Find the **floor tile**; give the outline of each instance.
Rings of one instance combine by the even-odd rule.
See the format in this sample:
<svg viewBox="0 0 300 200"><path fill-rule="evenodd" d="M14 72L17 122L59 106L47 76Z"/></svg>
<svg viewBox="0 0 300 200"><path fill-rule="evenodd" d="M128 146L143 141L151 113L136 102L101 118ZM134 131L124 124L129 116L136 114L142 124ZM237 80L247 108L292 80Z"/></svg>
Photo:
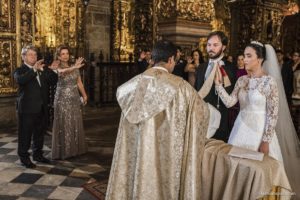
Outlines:
<svg viewBox="0 0 300 200"><path fill-rule="evenodd" d="M8 143L4 145L0 148L16 149L17 149L18 145L18 143Z"/></svg>
<svg viewBox="0 0 300 200"><path fill-rule="evenodd" d="M14 196L12 195L19 196L27 190L31 185L27 184L13 183L2 183L4 184L0 184L0 195L9 195Z"/></svg>
<svg viewBox="0 0 300 200"><path fill-rule="evenodd" d="M56 188L55 191L52 192L48 198L63 200L75 200L81 192L84 189L82 188L66 187L60 186Z"/></svg>
<svg viewBox="0 0 300 200"><path fill-rule="evenodd" d="M78 169L74 169L76 170L73 170L71 174L68 175L71 177L86 178L90 178L90 175L83 171Z"/></svg>
<svg viewBox="0 0 300 200"><path fill-rule="evenodd" d="M40 198L38 198L24 197L20 197L16 200L44 200Z"/></svg>
<svg viewBox="0 0 300 200"><path fill-rule="evenodd" d="M53 167L55 168L50 169L48 173L49 174L63 175L67 176L74 170L72 169L62 167L56 168L58 167Z"/></svg>
<svg viewBox="0 0 300 200"><path fill-rule="evenodd" d="M85 190L83 190L78 196L76 199L77 200L96 200L99 199L95 197L90 193Z"/></svg>
<svg viewBox="0 0 300 200"><path fill-rule="evenodd" d="M90 173L95 173L99 172L106 171L103 167L97 164L90 164L85 166L79 167L80 170Z"/></svg>
<svg viewBox="0 0 300 200"><path fill-rule="evenodd" d="M16 200L20 197L16 196L12 196L4 195L0 195L0 199L3 200Z"/></svg>
<svg viewBox="0 0 300 200"><path fill-rule="evenodd" d="M13 151L14 151L14 149L6 148L2 148L1 146L0 150L0 154L7 154Z"/></svg>
<svg viewBox="0 0 300 200"><path fill-rule="evenodd" d="M4 142L0 142L0 147L1 147L6 144L8 143Z"/></svg>
<svg viewBox="0 0 300 200"><path fill-rule="evenodd" d="M8 153L7 155L18 155L17 150L18 149L14 149L14 150Z"/></svg>
<svg viewBox="0 0 300 200"><path fill-rule="evenodd" d="M18 159L19 161L19 156L13 155L6 155L0 158L0 162L4 162L13 163L17 161Z"/></svg>
<svg viewBox="0 0 300 200"><path fill-rule="evenodd" d="M22 194L22 197L31 197L45 199L54 191L56 187L52 186L36 185L32 185L27 191Z"/></svg>
<svg viewBox="0 0 300 200"><path fill-rule="evenodd" d="M32 169L25 169L24 173L28 173L39 174L46 174L49 170L53 168L53 166L45 166L38 164L36 168Z"/></svg>
<svg viewBox="0 0 300 200"><path fill-rule="evenodd" d="M4 170L0 171L0 180L2 181L9 182L16 178L17 177L23 172L19 170L9 169L11 168L5 168Z"/></svg>
<svg viewBox="0 0 300 200"><path fill-rule="evenodd" d="M24 173L21 174L10 182L14 183L20 183L33 184L43 176L42 174L25 173Z"/></svg>
<svg viewBox="0 0 300 200"><path fill-rule="evenodd" d="M84 178L86 179L84 179L72 177L67 177L61 184L60 186L75 187L80 187L88 181L89 179Z"/></svg>
<svg viewBox="0 0 300 200"><path fill-rule="evenodd" d="M14 141L16 138L17 137L2 137L4 138L0 138L0 142L6 142L6 143Z"/></svg>
<svg viewBox="0 0 300 200"><path fill-rule="evenodd" d="M59 186L66 178L66 176L56 175L51 175L47 174L43 176L34 184L37 185L44 185L55 186Z"/></svg>

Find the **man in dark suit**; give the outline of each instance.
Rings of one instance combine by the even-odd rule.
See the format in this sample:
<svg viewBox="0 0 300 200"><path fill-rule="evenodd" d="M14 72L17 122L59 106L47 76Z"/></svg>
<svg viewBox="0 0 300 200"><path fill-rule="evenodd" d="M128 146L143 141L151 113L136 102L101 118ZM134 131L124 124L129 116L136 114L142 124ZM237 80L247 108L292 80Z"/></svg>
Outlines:
<svg viewBox="0 0 300 200"><path fill-rule="evenodd" d="M151 51L149 50L143 50L140 54L140 56L137 62L137 66L138 66L139 73L142 73L149 68L154 64L151 58L152 58L151 53Z"/></svg>
<svg viewBox="0 0 300 200"><path fill-rule="evenodd" d="M235 69L229 62L224 59L222 60L224 56L224 51L228 42L228 39L222 31L216 31L209 34L207 38L207 44L206 48L209 58L209 62L204 63L199 66L196 72L195 90L199 91L212 71L213 67L214 67L214 63L218 63L218 65L222 67L226 73L230 81L231 85L225 88L230 95L234 87L236 81L235 74ZM221 115L221 120L219 129L216 132L214 136L215 139L219 139L227 142L230 133L229 126L229 112L221 100L216 92L214 82L212 85L207 95L202 99L215 107L220 111Z"/></svg>
<svg viewBox="0 0 300 200"><path fill-rule="evenodd" d="M53 85L56 84L58 76L53 70L57 69L58 64L49 67L50 69L42 68L44 67L43 60L37 61L37 51L34 46L28 45L22 49L21 55L24 62L20 67L15 70L14 77L19 86L18 91L17 103L18 123L18 153L21 163L27 168L33 168L37 166L32 163L28 153L31 143L31 138L33 138L33 143L32 148L34 161L46 163L51 163L48 159L43 156L44 133L46 129L48 94L48 88L49 84Z"/></svg>
<svg viewBox="0 0 300 200"><path fill-rule="evenodd" d="M182 50L180 46L177 46L177 50L175 60L176 64L172 73L173 74L183 78L183 79L188 80L188 73L184 71L185 68L187 64L187 61L181 58L182 54Z"/></svg>
<svg viewBox="0 0 300 200"><path fill-rule="evenodd" d="M285 62L284 61L284 55L282 51L280 50L276 50L276 54L277 56L278 62L281 68L281 72L283 84L284 86L286 97L289 105L291 105L292 101L293 87L293 72L292 63L291 61Z"/></svg>

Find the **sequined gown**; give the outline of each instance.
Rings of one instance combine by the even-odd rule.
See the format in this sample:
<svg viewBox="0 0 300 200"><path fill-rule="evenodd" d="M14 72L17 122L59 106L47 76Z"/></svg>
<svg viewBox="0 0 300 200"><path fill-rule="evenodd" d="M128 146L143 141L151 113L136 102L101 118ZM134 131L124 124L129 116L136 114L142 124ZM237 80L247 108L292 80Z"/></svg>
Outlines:
<svg viewBox="0 0 300 200"><path fill-rule="evenodd" d="M219 95L223 102L227 107L231 107L239 101L240 107L240 111L231 132L228 143L237 146L247 148L253 150L258 151L262 140L269 143L269 155L277 160L282 161L282 155L275 129L278 116L278 101L279 103L278 92L276 82L271 76L263 76L259 78L251 78L246 75L239 78L230 97L222 86L216 86Z"/></svg>
<svg viewBox="0 0 300 200"><path fill-rule="evenodd" d="M57 85L54 102L54 120L53 124L52 147L52 159L64 159L82 154L86 152L85 136L83 126L81 106L80 97L77 85L77 81L79 74L80 76L79 70L76 70L64 77L60 76Z"/></svg>

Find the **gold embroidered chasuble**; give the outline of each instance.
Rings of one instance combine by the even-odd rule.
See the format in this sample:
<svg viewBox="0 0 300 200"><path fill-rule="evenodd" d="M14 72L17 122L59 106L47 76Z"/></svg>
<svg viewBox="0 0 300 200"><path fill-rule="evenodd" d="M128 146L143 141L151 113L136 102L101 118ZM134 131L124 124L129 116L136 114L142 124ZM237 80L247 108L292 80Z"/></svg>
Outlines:
<svg viewBox="0 0 300 200"><path fill-rule="evenodd" d="M209 118L209 112L207 104L200 98L195 90L184 80L160 69L151 68L127 82L118 88L117 95L117 99L122 110L118 133L106 196L106 200L132 200L136 199L143 200L161 200L165 199L172 200L195 200L201 198L201 164L204 150L205 140Z"/></svg>

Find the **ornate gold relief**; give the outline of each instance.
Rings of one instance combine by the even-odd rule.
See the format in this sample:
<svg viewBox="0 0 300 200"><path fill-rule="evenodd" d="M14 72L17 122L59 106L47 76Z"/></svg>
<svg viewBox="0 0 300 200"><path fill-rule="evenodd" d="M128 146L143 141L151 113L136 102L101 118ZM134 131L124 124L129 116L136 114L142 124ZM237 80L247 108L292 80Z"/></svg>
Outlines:
<svg viewBox="0 0 300 200"><path fill-rule="evenodd" d="M3 35L0 39L0 50L1 54L0 59L0 96L1 96L9 95L16 92L16 88L14 86L13 77L12 73L16 64L16 43L15 38L11 37L3 37Z"/></svg>
<svg viewBox="0 0 300 200"><path fill-rule="evenodd" d="M19 3L14 0L0 0L0 96L5 96L14 94L16 91L13 78L12 73L17 64L18 55L16 46L17 42L17 36L16 30L17 32L16 21L17 13L19 10Z"/></svg>
<svg viewBox="0 0 300 200"><path fill-rule="evenodd" d="M229 6L228 1L224 0L215 0L213 5L214 7L213 11L214 9L213 19L211 20L211 24L213 28L213 31L217 30L222 31L227 35L229 36L230 30L230 23L231 19L230 10Z"/></svg>
<svg viewBox="0 0 300 200"><path fill-rule="evenodd" d="M181 19L197 21L205 23L210 23L214 15L214 12L213 1L209 0L158 0L157 3L158 12L159 18L168 19L175 17L181 18Z"/></svg>
<svg viewBox="0 0 300 200"><path fill-rule="evenodd" d="M140 52L141 51L145 49L151 50L153 45L155 33L155 29L154 20L155 19L154 15L155 15L153 7L153 1L145 0L135 1L135 18L134 22L135 26L134 32L135 30L135 55L138 56Z"/></svg>
<svg viewBox="0 0 300 200"><path fill-rule="evenodd" d="M75 49L82 45L83 41L83 30L82 26L83 16L83 6L81 0L36 0L34 12L35 20L34 41L35 45L42 48L42 50L48 47L53 48L60 44L68 44L71 48ZM47 12L44 11L47 10Z"/></svg>
<svg viewBox="0 0 300 200"><path fill-rule="evenodd" d="M132 59L133 59L134 45L134 3L130 0L115 0L113 3L113 11L114 9L113 15L114 21L113 19L112 52L112 57L114 61L128 61Z"/></svg>
<svg viewBox="0 0 300 200"><path fill-rule="evenodd" d="M234 3L231 6L232 23L231 30L231 37L235 39L234 43L231 46L231 51L235 52L243 50L246 44L253 40L258 40L264 43L269 43L276 47L280 47L280 40L281 34L280 30L283 18L284 18L283 14L286 8L284 3L280 3L269 0L264 1L260 1L252 2L248 1L242 2L242 1Z"/></svg>
<svg viewBox="0 0 300 200"><path fill-rule="evenodd" d="M21 41L21 45L22 47L33 42L33 20L32 22L33 16L32 10L33 8L33 0L22 0L21 3L20 20L21 18L20 25Z"/></svg>
<svg viewBox="0 0 300 200"><path fill-rule="evenodd" d="M0 0L0 32L12 32L16 30L15 28L16 28L15 24L16 22L15 17L16 17L14 12L11 11L15 11L15 8L16 4L15 0Z"/></svg>

